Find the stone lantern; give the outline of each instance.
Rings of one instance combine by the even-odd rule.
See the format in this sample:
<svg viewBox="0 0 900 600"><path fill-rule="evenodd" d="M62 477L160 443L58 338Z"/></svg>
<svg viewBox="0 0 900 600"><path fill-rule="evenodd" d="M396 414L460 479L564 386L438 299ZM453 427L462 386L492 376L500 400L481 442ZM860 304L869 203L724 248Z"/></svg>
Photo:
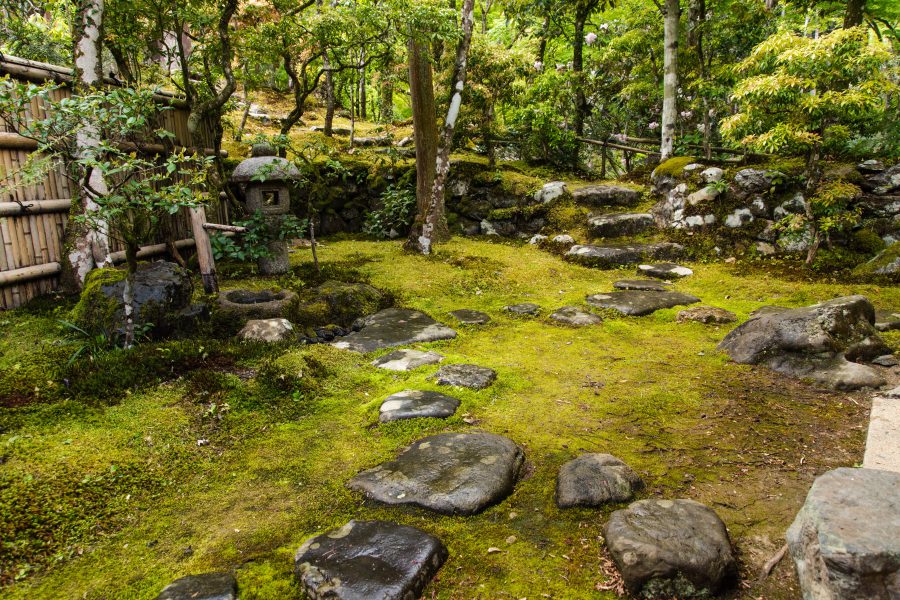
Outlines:
<svg viewBox="0 0 900 600"><path fill-rule="evenodd" d="M236 167L230 180L239 186L243 193L245 205L249 215L259 211L264 215L269 232L268 257L258 259L258 267L261 274L268 275L284 274L289 271L288 243L279 236L284 217L290 210L290 184L300 178L300 171L286 159L275 156L274 148L268 144L255 144L252 149L250 158L243 161Z"/></svg>

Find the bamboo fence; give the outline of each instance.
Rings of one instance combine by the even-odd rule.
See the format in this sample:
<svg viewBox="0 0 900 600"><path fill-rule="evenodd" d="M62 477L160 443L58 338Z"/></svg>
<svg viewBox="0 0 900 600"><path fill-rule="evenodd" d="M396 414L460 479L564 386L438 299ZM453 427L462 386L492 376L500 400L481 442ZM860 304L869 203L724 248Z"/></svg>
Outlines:
<svg viewBox="0 0 900 600"><path fill-rule="evenodd" d="M39 295L48 293L58 288L62 262L66 225L74 194L71 183L62 172L51 172L37 185L23 185L20 169L36 146L33 141L9 130L0 120L0 309L14 308ZM39 83L54 81L63 85L52 93L53 100L60 100L72 94L68 85L72 80L72 71L66 68L0 54L0 76L7 75L15 79ZM172 110L160 112L160 127L174 133L176 146L195 147L187 127L188 110L185 104L172 94L159 93L156 100L173 106ZM179 250L193 246L190 212L186 209L170 219L168 238ZM229 224L227 205L217 200L207 207L208 221ZM146 257L166 253L165 239L159 238L142 249L141 255ZM46 116L45 109L37 100L29 107L27 118L40 119ZM124 260L124 250L117 241L111 240L114 260ZM205 142L211 138L207 130L196 145L207 154L212 153ZM161 146L141 145L136 150L157 154L164 150Z"/></svg>

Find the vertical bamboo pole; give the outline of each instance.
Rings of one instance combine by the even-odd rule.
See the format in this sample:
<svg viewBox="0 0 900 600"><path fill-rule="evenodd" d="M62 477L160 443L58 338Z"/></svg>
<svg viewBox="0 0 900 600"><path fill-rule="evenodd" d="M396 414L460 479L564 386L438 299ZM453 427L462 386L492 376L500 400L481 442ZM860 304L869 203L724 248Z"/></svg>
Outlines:
<svg viewBox="0 0 900 600"><path fill-rule="evenodd" d="M199 206L190 209L191 223L202 280L205 292L209 294L218 293L218 287L213 254L209 236L203 225L206 221L206 216L204 206Z"/></svg>

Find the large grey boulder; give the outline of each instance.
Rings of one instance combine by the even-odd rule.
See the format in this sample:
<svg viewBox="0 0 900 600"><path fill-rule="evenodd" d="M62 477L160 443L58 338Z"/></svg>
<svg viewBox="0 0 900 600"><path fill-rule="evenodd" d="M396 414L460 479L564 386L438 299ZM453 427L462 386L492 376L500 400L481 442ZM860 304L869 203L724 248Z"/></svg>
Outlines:
<svg viewBox="0 0 900 600"><path fill-rule="evenodd" d="M454 330L438 322L421 312L409 309L397 308L389 308L364 318L360 322L361 329L350 334L332 345L336 347L365 353L385 348L416 343L421 343L455 338L457 334Z"/></svg>
<svg viewBox="0 0 900 600"><path fill-rule="evenodd" d="M417 599L448 557L447 549L439 539L417 528L381 521L351 521L344 526L307 540L297 551L294 561L295 572L304 590L312 599L355 600L412 600Z"/></svg>
<svg viewBox="0 0 900 600"><path fill-rule="evenodd" d="M571 247L565 256L566 260L586 266L606 269L635 264L650 260L676 260L684 254L684 247L679 244L668 242L657 242L657 243L610 246L578 245Z"/></svg>
<svg viewBox="0 0 900 600"><path fill-rule="evenodd" d="M658 310L683 305L698 303L700 299L688 294L671 291L653 291L625 290L587 296L586 302L593 306L615 310L627 316L641 316L650 314Z"/></svg>
<svg viewBox="0 0 900 600"><path fill-rule="evenodd" d="M157 596L155 600L237 600L238 589L234 576L229 573L214 572L183 577L176 580L164 588L162 592Z"/></svg>
<svg viewBox="0 0 900 600"><path fill-rule="evenodd" d="M594 236L601 237L618 237L637 234L652 228L654 224L653 216L648 213L619 213L596 216L588 220L589 229Z"/></svg>
<svg viewBox="0 0 900 600"><path fill-rule="evenodd" d="M629 206L639 202L642 192L621 186L600 184L602 185L589 185L573 191L572 195L576 202L588 204L596 206Z"/></svg>
<svg viewBox="0 0 900 600"><path fill-rule="evenodd" d="M794 560L804 599L809 600L895 600L900 597L900 473L871 469L838 468L827 472L816 479L804 504L786 535L791 555Z"/></svg>
<svg viewBox="0 0 900 600"><path fill-rule="evenodd" d="M446 433L431 436L418 440L400 453L397 458L355 476L347 485L351 490L358 491L375 500L391 505L414 505L444 514L465 515L475 514L500 501L511 493L524 465L524 454L521 448L508 438L488 433Z"/></svg>
<svg viewBox="0 0 900 600"><path fill-rule="evenodd" d="M640 476L621 460L609 454L590 453L578 457L564 464L559 470L556 491L556 502L560 508L579 507L595 507L610 502L624 502L633 498L635 491L642 489L644 484Z"/></svg>
<svg viewBox="0 0 900 600"><path fill-rule="evenodd" d="M460 403L458 399L438 392L418 390L405 390L391 395L384 400L380 408L380 422L387 422L415 418L445 418L453 415L457 409Z"/></svg>
<svg viewBox="0 0 900 600"><path fill-rule="evenodd" d="M715 595L727 587L736 578L737 570L732 548L725 525L713 510L693 500L643 500L632 503L628 508L613 512L605 528L605 537L611 554L628 588L634 595L646 598L688 598Z"/></svg>
<svg viewBox="0 0 900 600"><path fill-rule="evenodd" d="M420 367L441 362L446 357L436 352L430 351L426 352L410 349L401 349L389 353L374 360L371 364L376 367L388 370L401 372L413 370Z"/></svg>
<svg viewBox="0 0 900 600"><path fill-rule="evenodd" d="M757 169L747 168L736 173L734 179L734 184L738 190L747 194L757 194L767 192L779 183L784 181L786 177L784 174L776 171L766 171Z"/></svg>
<svg viewBox="0 0 900 600"><path fill-rule="evenodd" d="M846 362L844 355L865 342L872 347L883 345L874 328L875 316L874 306L863 296L849 296L834 299L804 308L784 309L773 307L754 313L750 319L730 332L719 345L719 349L725 351L735 362L747 364L760 364L792 376L809 377L830 387L849 390L861 387L876 387L884 384L881 376L871 368Z"/></svg>

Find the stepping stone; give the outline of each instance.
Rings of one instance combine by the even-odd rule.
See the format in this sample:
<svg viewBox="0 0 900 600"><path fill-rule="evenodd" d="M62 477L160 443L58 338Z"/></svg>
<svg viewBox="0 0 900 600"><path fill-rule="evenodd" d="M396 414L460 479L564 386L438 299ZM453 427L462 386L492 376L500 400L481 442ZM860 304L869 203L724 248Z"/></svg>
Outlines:
<svg viewBox="0 0 900 600"><path fill-rule="evenodd" d="M482 325L486 324L491 320L489 315L479 311L465 309L461 309L450 312L449 314L458 320L462 325Z"/></svg>
<svg viewBox="0 0 900 600"><path fill-rule="evenodd" d="M900 329L900 313L884 310L876 310L875 319L875 329L880 332L892 331Z"/></svg>
<svg viewBox="0 0 900 600"><path fill-rule="evenodd" d="M470 364L452 364L441 367L433 377L437 380L438 385L448 385L473 389L478 390L483 389L491 385L497 378L496 372L492 369Z"/></svg>
<svg viewBox="0 0 900 600"><path fill-rule="evenodd" d="M461 402L457 399L438 392L415 390L406 390L394 394L386 398L381 405L379 421L383 423L397 420L428 417L437 418L445 418L453 415Z"/></svg>
<svg viewBox="0 0 900 600"><path fill-rule="evenodd" d="M654 227L654 219L650 213L620 213L596 216L589 219L588 224L590 230L593 235L599 237L617 237L638 234Z"/></svg>
<svg viewBox="0 0 900 600"><path fill-rule="evenodd" d="M725 324L734 322L738 319L734 313L720 308L707 306L702 306L680 311L676 317L676 322L685 322L692 321L707 324Z"/></svg>
<svg viewBox="0 0 900 600"><path fill-rule="evenodd" d="M564 323L569 325L580 326L594 325L602 323L603 319L597 315L587 312L576 306L567 306L559 309L550 315L550 318L559 322Z"/></svg>
<svg viewBox="0 0 900 600"><path fill-rule="evenodd" d="M663 280L672 279L679 279L694 274L691 269L672 263L660 263L647 265L643 264L639 265L638 270L638 274Z"/></svg>
<svg viewBox="0 0 900 600"><path fill-rule="evenodd" d="M601 294L587 295L587 302L593 306L615 310L625 315L632 316L642 316L650 314L658 310L683 305L698 303L700 299L690 295L678 292L670 291L661 292L629 290L630 291L618 291Z"/></svg>
<svg viewBox="0 0 900 600"><path fill-rule="evenodd" d="M875 469L839 468L828 472L816 479L801 509L786 535L804 598L837 600L866 599L888 600L900 597L900 474Z"/></svg>
<svg viewBox="0 0 900 600"><path fill-rule="evenodd" d="M900 362L894 355L890 354L885 354L877 357L870 362L876 365L886 367L892 367L899 366Z"/></svg>
<svg viewBox="0 0 900 600"><path fill-rule="evenodd" d="M521 303L519 304L505 306L503 310L517 315L534 316L539 315L541 308L537 304L531 303Z"/></svg>
<svg viewBox="0 0 900 600"><path fill-rule="evenodd" d="M613 288L621 290L656 291L662 292L672 289L672 283L651 279L642 279L640 280L621 280L613 283Z"/></svg>
<svg viewBox="0 0 900 600"><path fill-rule="evenodd" d="M576 202L589 204L597 206L629 206L638 202L641 196L641 192L626 187L611 185L589 185L573 191L572 195Z"/></svg>
<svg viewBox="0 0 900 600"><path fill-rule="evenodd" d="M351 490L365 493L367 497L391 505L410 504L448 515L472 515L503 499L511 493L524 465L524 454L521 448L506 437L488 433L445 433L427 437L417 441L400 453L396 459L361 473L349 481L348 486Z"/></svg>
<svg viewBox="0 0 900 600"><path fill-rule="evenodd" d="M873 398L867 435L863 467L900 473L900 446L897 442L900 437L900 385L892 390L881 392Z"/></svg>
<svg viewBox="0 0 900 600"><path fill-rule="evenodd" d="M837 355L811 356L798 353L771 356L763 363L766 367L781 373L799 379L807 379L814 383L836 390L851 391L866 388L876 389L884 385L885 380L877 371L868 366L846 360L843 356Z"/></svg>
<svg viewBox="0 0 900 600"><path fill-rule="evenodd" d="M205 573L207 574L194 575L183 577L166 586L155 600L237 600L238 596L237 583L234 577L229 573Z"/></svg>
<svg viewBox="0 0 900 600"><path fill-rule="evenodd" d="M351 521L344 526L307 540L298 550L294 560L295 572L306 594L313 599L361 600L368 599L406 600L420 597L423 590L434 577L447 558L449 552L438 538L417 528L381 521Z"/></svg>
<svg viewBox="0 0 900 600"><path fill-rule="evenodd" d="M362 329L351 333L332 345L336 347L364 353L396 346L452 339L457 335L454 330L438 322L421 312L402 308L390 308L361 319Z"/></svg>
<svg viewBox="0 0 900 600"><path fill-rule="evenodd" d="M564 255L567 260L586 266L605 269L614 268L625 265L631 265L650 260L676 260L683 255L684 247L679 244L668 242L614 246L575 245Z"/></svg>
<svg viewBox="0 0 900 600"><path fill-rule="evenodd" d="M426 352L410 349L402 349L391 352L375 360L371 364L376 367L393 371L409 371L423 366L440 363L445 357L437 352L430 351Z"/></svg>
<svg viewBox="0 0 900 600"><path fill-rule="evenodd" d="M560 508L600 506L608 502L624 502L632 499L636 491L644 487L643 481L632 469L619 459L609 454L590 453L580 456L562 465L559 471L556 490L556 502Z"/></svg>
<svg viewBox="0 0 900 600"><path fill-rule="evenodd" d="M736 579L737 569L730 540L725 525L713 510L693 500L652 500L635 501L628 508L613 512L605 528L605 536L610 553L619 570L628 589L634 596L665 597L689 598L716 595Z"/></svg>
<svg viewBox="0 0 900 600"><path fill-rule="evenodd" d="M280 342L295 339L296 335L293 326L287 319L281 318L274 318L270 319L259 319L249 320L237 334L238 339L245 341Z"/></svg>

